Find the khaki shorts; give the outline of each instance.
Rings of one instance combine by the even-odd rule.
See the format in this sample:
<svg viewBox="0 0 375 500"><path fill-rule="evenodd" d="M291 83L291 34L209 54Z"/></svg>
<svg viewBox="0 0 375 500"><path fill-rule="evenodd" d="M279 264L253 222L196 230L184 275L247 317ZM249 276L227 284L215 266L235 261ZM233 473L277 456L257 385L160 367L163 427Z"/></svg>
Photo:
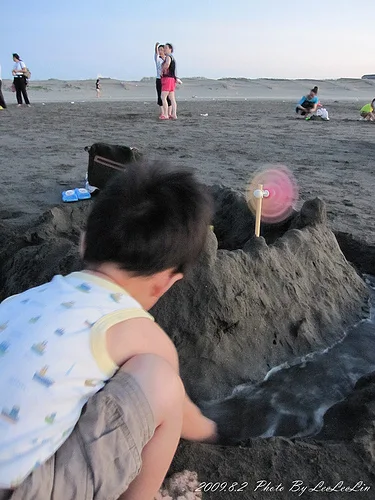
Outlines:
<svg viewBox="0 0 375 500"><path fill-rule="evenodd" d="M89 399L73 432L57 452L49 460L36 470L15 490L0 490L0 500L117 500L141 470L141 451L154 433L154 418L150 407L141 389L132 376L120 370L106 385L102 390Z"/></svg>

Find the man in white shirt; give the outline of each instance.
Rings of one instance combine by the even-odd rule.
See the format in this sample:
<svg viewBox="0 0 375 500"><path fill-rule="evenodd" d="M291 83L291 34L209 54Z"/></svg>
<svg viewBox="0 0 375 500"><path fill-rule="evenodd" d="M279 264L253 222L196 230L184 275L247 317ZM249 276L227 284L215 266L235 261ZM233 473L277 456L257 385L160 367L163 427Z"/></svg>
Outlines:
<svg viewBox="0 0 375 500"><path fill-rule="evenodd" d="M1 68L1 64L0 66L0 109L6 109L6 107L7 107L3 96L2 89L2 79Z"/></svg>

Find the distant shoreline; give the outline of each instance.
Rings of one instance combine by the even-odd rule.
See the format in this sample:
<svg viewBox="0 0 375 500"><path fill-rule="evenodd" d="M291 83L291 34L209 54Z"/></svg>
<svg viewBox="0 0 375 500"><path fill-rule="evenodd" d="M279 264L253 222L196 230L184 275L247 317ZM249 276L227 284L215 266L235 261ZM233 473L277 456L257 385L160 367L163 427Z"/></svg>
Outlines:
<svg viewBox="0 0 375 500"><path fill-rule="evenodd" d="M298 102L314 85L319 87L319 97L323 102L344 101L359 101L365 104L373 99L375 95L375 80L342 78L334 80L316 80L302 79L294 80L265 78L261 79L231 78L222 78L215 80L202 77L182 78L183 84L177 86L176 92L177 100L182 101L198 100L202 101L221 100L257 100L272 101L276 100ZM145 77L138 81L127 81L108 78L101 78L102 87L101 98L97 98L95 88L95 79L83 80L61 80L57 79L41 80L29 80L28 90L31 103L66 102L119 101L156 102L155 77ZM11 91L11 80L5 79L3 83L3 90L6 101L10 103L15 102L15 97Z"/></svg>
<svg viewBox="0 0 375 500"><path fill-rule="evenodd" d="M264 77L258 78L236 77L209 78L207 77L181 77L182 81L197 82L220 82L224 81L247 82L261 82L263 81L276 82L350 82L368 81L374 80L375 84L375 75L365 75L362 77L355 78L347 77L319 79L309 78L295 78L297 79L279 78ZM45 79L30 79L34 82L44 82L48 83L59 82L92 82L97 80L97 76L92 78L74 79L51 78ZM154 82L155 78L154 76L150 76L146 77L143 77L139 80L130 80L107 77L100 77L100 81L135 83L143 83ZM9 78L3 78L3 82L10 82L13 80Z"/></svg>

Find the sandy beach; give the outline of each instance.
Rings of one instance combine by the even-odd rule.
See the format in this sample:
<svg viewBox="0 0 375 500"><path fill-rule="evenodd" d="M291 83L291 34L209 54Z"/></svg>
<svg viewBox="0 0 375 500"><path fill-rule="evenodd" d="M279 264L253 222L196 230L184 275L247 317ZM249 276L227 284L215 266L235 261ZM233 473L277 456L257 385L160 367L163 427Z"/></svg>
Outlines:
<svg viewBox="0 0 375 500"><path fill-rule="evenodd" d="M375 81L357 80L307 81L226 79L222 80L186 79L178 92L178 121L159 122L153 79L136 82L103 81L103 98L95 98L94 81L60 81L30 82L29 93L32 108L16 108L14 95L9 91L9 81L4 81L8 109L0 112L0 164L2 175L0 206L0 283L1 299L47 280L55 274L81 269L77 251L79 236L92 201L63 205L61 191L83 186L89 157L83 148L99 141L135 147L147 158L166 160L175 165L193 168L204 183L212 188L216 202L215 232L211 231L204 254L192 273L162 298L152 312L177 345L181 363L181 375L193 400L201 405L218 398L219 403L208 411L225 416L228 445L218 446L181 442L170 472L197 471L199 482L236 483L242 492L204 490L203 499L288 500L299 497L300 490L292 490L295 479L318 492L303 494L303 498L343 500L343 493L325 493L321 481L331 488L341 481L353 489L348 498L373 500L375 487L373 433L375 418L375 366L373 362L375 301L362 273L375 275L374 144L375 123L359 121L359 109L375 96ZM276 227L263 226L263 238L252 238L254 219L242 197L256 169L273 164L286 165L295 175L301 196L291 219ZM311 365L305 379L282 369L268 384L262 381L271 368L338 344L347 328L351 332L352 346L328 359L323 356ZM320 86L320 97L330 114L330 121L306 121L295 116L295 103L314 85ZM316 423L320 433L312 438L299 432L301 400L308 391L315 394L321 419L323 402L328 400L325 421ZM229 402L229 419L219 401L237 385L249 383L241 397ZM278 409L264 401L268 391L283 395L283 402L289 410L279 419ZM329 369L343 357L351 366L335 373ZM268 417L278 421L277 433L262 429ZM297 379L302 381L293 399L288 391ZM202 498L178 493L165 499ZM262 397L254 396L253 384L262 385ZM331 386L340 387L340 396L333 401ZM317 381L319 392L306 388L311 381ZM306 414L317 408L306 402ZM354 489L359 480L365 490ZM358 339L365 339L360 352ZM325 369L333 380L324 378Z"/></svg>
<svg viewBox="0 0 375 500"><path fill-rule="evenodd" d="M6 90L4 94L9 106L0 116L1 149L0 164L3 174L0 204L0 214L3 220L21 223L60 202L61 190L83 185L88 157L82 148L98 141L135 146L148 157L166 159L179 165L194 168L208 185L221 184L243 192L254 171L266 164L282 163L292 170L300 187L301 201L317 196L322 197L327 203L330 223L335 230L351 233L368 241L374 242L373 182L375 146L373 140L374 124L358 120L361 103L369 102L375 89L374 80L344 80L322 82L300 81L247 80L219 81L194 79L185 81L178 91L179 106L177 122L158 123L153 80L125 83L126 90L119 81L103 81L103 97L96 100L93 81L64 82L51 80L44 82L30 82L29 93L33 106L29 109L16 109L14 95ZM305 122L294 115L294 103L315 83L321 88L320 95L330 114L330 122ZM10 82L4 81L5 90Z"/></svg>

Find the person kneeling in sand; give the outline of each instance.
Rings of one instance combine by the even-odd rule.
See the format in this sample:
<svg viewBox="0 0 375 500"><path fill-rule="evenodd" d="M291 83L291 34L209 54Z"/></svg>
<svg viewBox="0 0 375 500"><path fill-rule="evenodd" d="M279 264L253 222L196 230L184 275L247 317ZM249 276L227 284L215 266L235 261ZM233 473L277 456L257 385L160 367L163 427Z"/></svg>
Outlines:
<svg viewBox="0 0 375 500"><path fill-rule="evenodd" d="M375 97L371 102L363 106L360 111L360 116L366 120L369 121L374 121L375 119L375 111L374 113L375 107Z"/></svg>
<svg viewBox="0 0 375 500"><path fill-rule="evenodd" d="M0 417L0 499L29 498L150 500L154 498L167 472L181 437L195 441L216 441L216 424L204 416L186 395L180 376L177 351L171 340L147 312L197 259L204 247L212 217L212 202L205 189L190 172L169 170L158 163L139 164L129 166L109 183L99 196L88 218L80 249L86 266L84 271L54 277L50 282L6 299L0 306L0 344L1 348Z"/></svg>
<svg viewBox="0 0 375 500"><path fill-rule="evenodd" d="M296 109L296 113L306 117L315 113L318 107L319 100L317 96L318 91L318 87L316 86L305 96L303 96L297 105Z"/></svg>

